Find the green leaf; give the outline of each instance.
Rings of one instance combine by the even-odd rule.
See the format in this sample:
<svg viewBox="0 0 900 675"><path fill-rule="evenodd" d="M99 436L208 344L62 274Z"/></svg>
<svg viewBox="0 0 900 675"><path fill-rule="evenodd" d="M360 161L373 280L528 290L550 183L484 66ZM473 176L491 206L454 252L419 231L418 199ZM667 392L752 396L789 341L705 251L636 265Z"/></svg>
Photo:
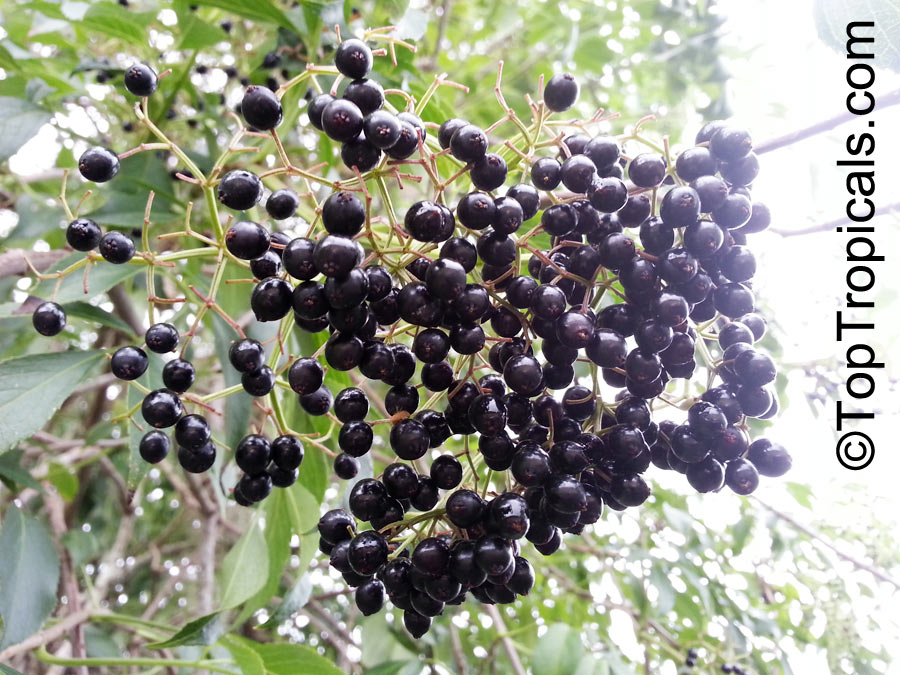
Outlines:
<svg viewBox="0 0 900 675"><path fill-rule="evenodd" d="M127 323L117 316L99 307L95 306L83 301L75 301L66 304L64 308L68 316L75 317L98 323L118 330L129 336L134 336L134 331Z"/></svg>
<svg viewBox="0 0 900 675"><path fill-rule="evenodd" d="M257 519L254 518L246 531L223 560L220 585L221 595L220 605L223 610L234 608L254 596L266 582L266 575L262 572L268 568L268 554L265 540Z"/></svg>
<svg viewBox="0 0 900 675"><path fill-rule="evenodd" d="M674 605L675 597L674 591L666 573L657 565L653 565L650 571L650 581L657 590L659 595L654 609L660 615L664 615L672 609Z"/></svg>
<svg viewBox="0 0 900 675"><path fill-rule="evenodd" d="M59 575L59 560L51 539L41 524L15 507L11 507L7 512L0 531L0 616L3 620L4 631L0 649L18 643L39 630L56 605L56 593Z"/></svg>
<svg viewBox="0 0 900 675"><path fill-rule="evenodd" d="M289 620L293 615L305 606L311 596L312 590L312 582L309 574L304 574L283 599L281 603L265 623L259 628L266 628L273 629L285 621Z"/></svg>
<svg viewBox="0 0 900 675"><path fill-rule="evenodd" d="M23 673L7 666L0 664L0 675L23 675Z"/></svg>
<svg viewBox="0 0 900 675"><path fill-rule="evenodd" d="M143 265L128 264L118 265L104 263L92 264L87 278L88 292L84 293L84 276L81 270L72 273L63 279L55 301L64 305L74 301L85 301L108 290L114 286L131 277L144 269ZM82 258L84 254L74 254L59 262L55 270L61 270ZM56 283L55 278L42 282L41 286L43 294L49 297ZM36 290L31 293L40 297L40 293Z"/></svg>
<svg viewBox="0 0 900 675"><path fill-rule="evenodd" d="M229 635L222 639L222 643L231 654L232 658L241 670L242 675L267 675L264 663L262 658L253 648L248 645L249 640L237 636Z"/></svg>
<svg viewBox="0 0 900 675"><path fill-rule="evenodd" d="M0 477L11 482L23 487L28 487L43 493L43 489L39 482L34 479L28 471L21 466L21 460L24 455L24 451L18 449L14 449L0 455Z"/></svg>
<svg viewBox="0 0 900 675"><path fill-rule="evenodd" d="M810 486L801 484L794 482L788 482L785 486L788 491L798 503L809 509L812 508L811 500L812 490Z"/></svg>
<svg viewBox="0 0 900 675"><path fill-rule="evenodd" d="M60 495L66 502L70 502L77 496L79 488L79 481L77 475L67 468L56 462L51 462L48 468L47 478L50 482L56 488Z"/></svg>
<svg viewBox="0 0 900 675"><path fill-rule="evenodd" d="M900 72L900 41L896 28L900 22L900 2L896 0L816 0L813 8L814 20L819 36L828 46L842 54L847 54L847 43L849 38L847 28L849 24L865 20L874 22L874 27L856 27L853 32L855 38L865 38L874 37L874 44L859 42L852 46L855 54L875 53L874 65Z"/></svg>
<svg viewBox="0 0 900 675"><path fill-rule="evenodd" d="M42 428L47 421L71 393L103 358L103 351L89 350L30 355L0 362L0 450L8 448Z"/></svg>
<svg viewBox="0 0 900 675"><path fill-rule="evenodd" d="M200 646L208 646L214 644L222 634L223 628L218 611L195 619L188 623L172 636L164 641L148 644L147 647L155 649L162 649L193 645Z"/></svg>
<svg viewBox="0 0 900 675"><path fill-rule="evenodd" d="M558 623L550 626L545 635L538 639L533 656L532 663L534 675L569 675L575 671L585 651L578 631L567 625Z"/></svg>
<svg viewBox="0 0 900 675"><path fill-rule="evenodd" d="M79 23L81 27L100 33L106 38L111 37L118 38L133 44L143 44L146 40L144 26L146 25L139 20L140 15L136 15L120 5L112 3L101 2L92 4Z"/></svg>
<svg viewBox="0 0 900 675"><path fill-rule="evenodd" d="M217 26L210 25L199 18L196 13L191 13L186 19L179 22L182 37L178 48L184 50L197 50L214 45L228 38L227 34Z"/></svg>
<svg viewBox="0 0 900 675"><path fill-rule="evenodd" d="M255 0L251 3L244 0L196 0L193 4L220 8L251 20L275 24L293 31L294 26L283 12L270 0Z"/></svg>
<svg viewBox="0 0 900 675"><path fill-rule="evenodd" d="M307 675L341 675L342 671L337 668L327 659L311 648L295 644L279 644L269 643L265 644L251 643L254 650L262 657L267 675L296 675L300 673Z"/></svg>
<svg viewBox="0 0 900 675"><path fill-rule="evenodd" d="M52 115L42 108L26 100L8 97L0 97L0 162L7 160L13 155L29 140L36 135L42 126L51 120Z"/></svg>

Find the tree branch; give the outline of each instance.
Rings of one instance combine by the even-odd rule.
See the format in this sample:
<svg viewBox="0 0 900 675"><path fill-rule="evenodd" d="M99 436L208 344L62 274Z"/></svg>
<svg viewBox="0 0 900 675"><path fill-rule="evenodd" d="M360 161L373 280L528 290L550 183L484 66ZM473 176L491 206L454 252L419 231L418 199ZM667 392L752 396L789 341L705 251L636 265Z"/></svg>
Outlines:
<svg viewBox="0 0 900 675"><path fill-rule="evenodd" d="M791 516L769 505L758 498L754 497L755 501L779 518L786 522L832 551L841 559L850 563L857 568L868 572L880 580L890 584L900 590L900 583L881 570L842 551L821 535L799 522Z"/></svg>
<svg viewBox="0 0 900 675"><path fill-rule="evenodd" d="M770 231L781 236L787 237L803 235L820 232L831 231L840 226L849 225L851 222L845 214L844 216L822 223L795 230L786 230L770 228ZM892 213L900 212L900 201L898 201L875 209L872 216L875 217Z"/></svg>
<svg viewBox="0 0 900 675"><path fill-rule="evenodd" d="M859 115L847 111L804 128L776 137L755 145L754 150L757 155L788 146L816 135L826 132L854 119L859 119ZM896 90L880 96L876 96L876 103L874 112L900 103L900 90Z"/></svg>
<svg viewBox="0 0 900 675"><path fill-rule="evenodd" d="M493 623L496 627L499 634L501 643L509 659L511 668L516 675L526 675L515 646L508 635L508 630L499 611L495 605L488 604L484 606Z"/></svg>
<svg viewBox="0 0 900 675"><path fill-rule="evenodd" d="M68 615L52 626L36 633L19 643L8 647L0 653L0 663L10 663L11 659L64 636L72 630L89 619L92 613L89 609L85 608Z"/></svg>

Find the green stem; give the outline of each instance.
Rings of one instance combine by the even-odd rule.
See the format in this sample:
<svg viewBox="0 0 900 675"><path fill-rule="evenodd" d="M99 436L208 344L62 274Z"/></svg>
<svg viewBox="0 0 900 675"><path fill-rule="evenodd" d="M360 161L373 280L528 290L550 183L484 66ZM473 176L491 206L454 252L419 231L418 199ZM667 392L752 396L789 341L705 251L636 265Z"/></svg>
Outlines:
<svg viewBox="0 0 900 675"><path fill-rule="evenodd" d="M42 646L35 653L37 659L44 663L69 667L85 666L90 667L114 667L123 668L135 666L142 667L166 667L188 668L193 671L200 670L206 670L227 675L235 675L235 670L231 668L224 668L221 664L227 664L232 662L227 660L200 660L149 658L63 658L52 655Z"/></svg>

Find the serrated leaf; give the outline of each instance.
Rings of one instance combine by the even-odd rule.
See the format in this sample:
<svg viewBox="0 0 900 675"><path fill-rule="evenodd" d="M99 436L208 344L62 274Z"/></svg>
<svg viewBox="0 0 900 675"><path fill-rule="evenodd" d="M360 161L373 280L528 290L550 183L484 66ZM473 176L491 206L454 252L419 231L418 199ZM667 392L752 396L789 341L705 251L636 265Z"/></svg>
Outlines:
<svg viewBox="0 0 900 675"><path fill-rule="evenodd" d="M869 21L874 23L874 27L856 27L852 33L855 38L874 38L874 43L857 42L853 47L853 51L858 54L869 53L875 55L874 64L900 73L900 40L896 28L900 23L900 0L816 0L813 9L814 18L817 31L823 42L840 53L847 54L848 33L847 28L852 22Z"/></svg>
<svg viewBox="0 0 900 675"><path fill-rule="evenodd" d="M0 449L6 449L42 428L68 396L103 359L103 352L96 350L30 355L0 362Z"/></svg>
<svg viewBox="0 0 900 675"><path fill-rule="evenodd" d="M265 540L257 519L254 518L246 531L225 557L222 563L220 588L221 592L220 608L224 610L234 608L254 596L266 582L266 575L261 572L268 568L268 554Z"/></svg>
<svg viewBox="0 0 900 675"><path fill-rule="evenodd" d="M7 512L0 530L0 616L3 620L4 631L0 649L20 642L39 630L56 605L56 592L59 574L59 560L51 539L42 525L16 507L11 507Z"/></svg>
<svg viewBox="0 0 900 675"><path fill-rule="evenodd" d="M50 121L52 117L51 113L29 101L10 97L0 97L0 162L5 161L13 155L29 140L36 135L42 126Z"/></svg>
<svg viewBox="0 0 900 675"><path fill-rule="evenodd" d="M533 675L569 675L574 672L584 653L584 649L579 633L573 628L564 624L558 623L550 626L545 634L538 640L532 659Z"/></svg>
<svg viewBox="0 0 900 675"><path fill-rule="evenodd" d="M189 622L172 636L164 641L148 644L147 647L155 649L164 649L185 646L208 646L214 644L222 634L224 629L217 611Z"/></svg>

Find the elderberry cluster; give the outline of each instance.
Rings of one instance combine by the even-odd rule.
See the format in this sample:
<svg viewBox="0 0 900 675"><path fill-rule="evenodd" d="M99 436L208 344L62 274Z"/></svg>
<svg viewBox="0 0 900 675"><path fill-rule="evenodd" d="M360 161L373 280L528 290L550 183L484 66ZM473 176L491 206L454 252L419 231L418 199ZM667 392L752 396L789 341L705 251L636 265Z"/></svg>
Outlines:
<svg viewBox="0 0 900 675"><path fill-rule="evenodd" d="M531 591L535 577L522 540L545 556L561 547L563 533L578 535L605 511L640 506L652 493L645 476L650 465L684 474L696 492L729 489L744 496L756 490L760 476L781 476L792 464L785 448L765 438L749 439L747 418L771 418L777 410L774 361L758 345L768 324L757 311L751 284L757 265L746 237L769 226L769 211L749 193L759 167L748 132L719 121L707 124L670 167L667 152L627 153L615 136L567 135L545 156L521 155L531 179L502 191L511 171L483 129L454 117L437 128L438 151L428 155L428 130L415 113L385 111L385 92L369 75L374 56L365 42L351 38L338 46L334 65L348 82L340 98L326 92L309 101L309 124L341 144L341 159L358 177L362 189L335 189L319 206L322 232L294 238L239 216L223 235L228 254L248 265L255 284L248 303L258 322L289 320L299 331L328 334L320 354L301 354L282 369L301 409L310 416L331 415L339 426L333 471L342 479L354 479L375 441L375 422L388 424L391 460L378 477L358 479L349 492L349 512L331 509L319 520L320 548L355 591L358 608L366 615L379 611L387 599L404 612L406 629L419 638L448 604L459 604L470 594L482 603L509 603ZM390 223L401 248L390 253L374 234L364 174L387 164L402 164L418 152L420 165L449 154L460 168L455 181L472 189L450 204L444 191L408 206L401 223ZM194 382L193 365L177 357L162 370L165 389L150 392L140 408L145 421L154 428L139 444L145 460L158 463L169 453L169 437L158 429L174 426L180 464L186 471L206 471L217 457L206 418L184 413L181 397ZM305 450L297 436L250 434L234 450L234 461L243 472L233 497L247 506L294 482ZM277 375L259 342L244 338L234 342L228 355L246 393L255 397L276 396ZM232 169L216 185L219 202L238 213L254 208L265 195L262 178L246 169ZM249 86L240 108L249 127L274 132L284 119L280 98L267 87ZM576 78L565 73L548 80L537 114L568 111L579 96ZM378 406L388 418L370 421L370 401L362 385L331 393L325 366L386 387ZM113 152L92 148L78 165L88 180L111 180L119 163ZM117 378L135 380L149 363L141 347L116 350L109 365ZM264 209L275 222L295 216L302 198L284 187L268 195ZM70 223L66 238L77 251L103 245L97 225L82 218ZM693 378L700 355L702 383L714 384L698 397L678 400L666 392L671 380ZM62 307L47 302L34 313L34 325L44 335L58 334L66 323ZM171 353L180 339L174 325L154 324L144 337L148 350ZM153 93L157 75L142 65L126 72L126 87L143 97ZM450 437L465 437L464 452L437 454ZM687 412L683 421L653 419L669 405Z"/></svg>

